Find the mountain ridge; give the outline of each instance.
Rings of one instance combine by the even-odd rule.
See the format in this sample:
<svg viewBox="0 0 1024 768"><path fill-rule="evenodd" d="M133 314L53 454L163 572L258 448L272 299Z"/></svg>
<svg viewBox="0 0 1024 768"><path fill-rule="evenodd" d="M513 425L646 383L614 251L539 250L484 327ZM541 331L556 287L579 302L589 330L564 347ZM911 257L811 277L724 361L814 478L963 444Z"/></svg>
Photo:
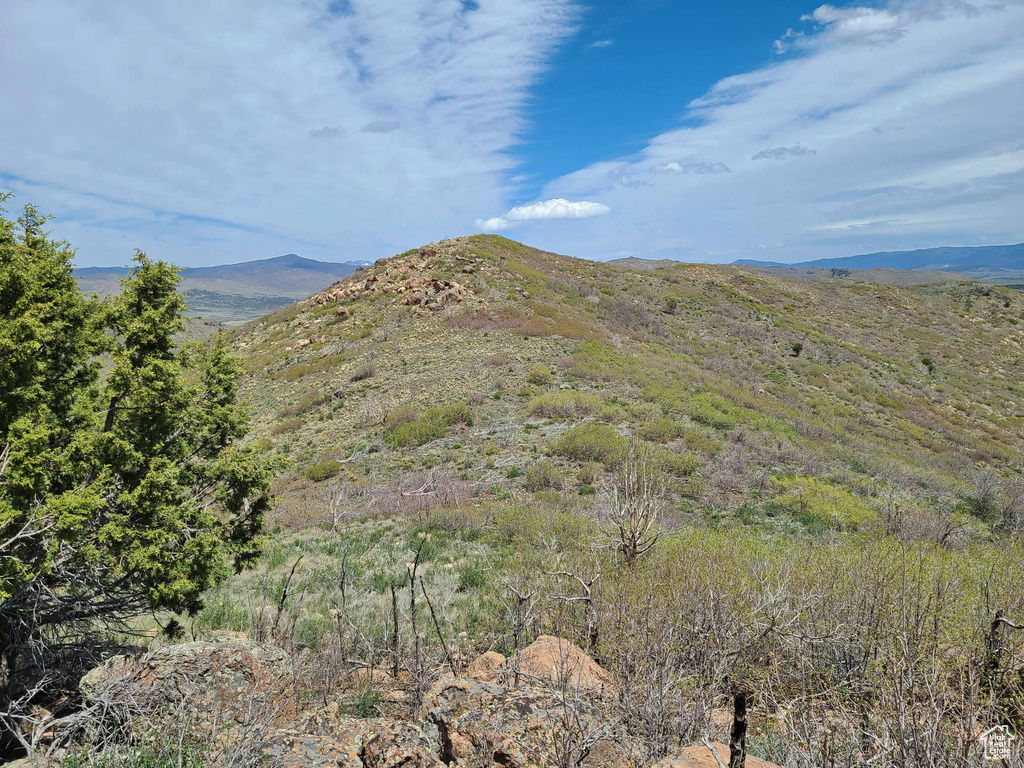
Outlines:
<svg viewBox="0 0 1024 768"><path fill-rule="evenodd" d="M870 269L885 268L911 271L926 270L955 272L976 271L984 269L1017 271L1024 270L1024 243L983 246L947 246L906 251L884 251L844 257L819 259L793 263L788 263L745 259L737 260L732 264L782 267L819 267L823 268Z"/></svg>
<svg viewBox="0 0 1024 768"><path fill-rule="evenodd" d="M182 268L180 290L185 294L191 315L226 322L244 321L285 306L320 290L326 284L343 278L364 267L361 263L322 262L290 253L275 257L228 264ZM116 293L120 288L119 279L129 274L127 267L87 267L75 270L75 276L84 291L101 294Z"/></svg>

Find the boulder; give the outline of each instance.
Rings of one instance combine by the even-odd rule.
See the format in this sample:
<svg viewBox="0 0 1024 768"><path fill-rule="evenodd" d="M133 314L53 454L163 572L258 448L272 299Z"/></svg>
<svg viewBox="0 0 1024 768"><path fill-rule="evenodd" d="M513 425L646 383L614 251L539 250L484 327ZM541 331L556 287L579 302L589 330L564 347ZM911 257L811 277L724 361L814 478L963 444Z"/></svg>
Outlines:
<svg viewBox="0 0 1024 768"><path fill-rule="evenodd" d="M313 731L292 728L277 730L268 737L263 748L264 757L274 765L283 768L403 768L441 768L442 764L437 757L437 745L414 724L388 719L375 718L362 720L335 721L327 730Z"/></svg>
<svg viewBox="0 0 1024 768"><path fill-rule="evenodd" d="M519 671L521 676L550 680L557 686L567 685L576 688L593 690L611 695L615 693L610 674L581 649L566 639L545 635L541 635L530 645L518 653ZM508 666L514 669L516 658L508 661Z"/></svg>
<svg viewBox="0 0 1024 768"><path fill-rule="evenodd" d="M466 670L465 674L467 678L483 682L494 683L498 682L500 672L506 661L506 657L494 651L487 651L472 662Z"/></svg>
<svg viewBox="0 0 1024 768"><path fill-rule="evenodd" d="M291 669L284 650L244 639L236 638L166 646L136 658L117 656L85 675L80 682L80 690L87 700L130 703L148 717L172 716L183 708L209 716L197 718L197 722L224 725L228 720L241 723L261 718L278 728L294 720L297 708L291 685Z"/></svg>
<svg viewBox="0 0 1024 768"><path fill-rule="evenodd" d="M418 717L425 727L436 729L440 759L454 768L490 768L498 764L509 768L535 768L539 766L560 764L558 753L567 727L596 733L606 721L596 702L585 698L569 711L549 691L532 687L509 689L495 684L465 679L442 678L427 693ZM601 765L621 765L623 758L615 744L605 740ZM609 739L612 734L605 731L604 736ZM585 765L598 765L593 760Z"/></svg>
<svg viewBox="0 0 1024 768"><path fill-rule="evenodd" d="M652 768L718 768L718 763L705 744L687 746L676 754L658 761ZM746 768L782 768L776 764L748 755L745 761ZM727 745L717 742L710 742L710 746L715 749L725 765L729 764L730 751Z"/></svg>

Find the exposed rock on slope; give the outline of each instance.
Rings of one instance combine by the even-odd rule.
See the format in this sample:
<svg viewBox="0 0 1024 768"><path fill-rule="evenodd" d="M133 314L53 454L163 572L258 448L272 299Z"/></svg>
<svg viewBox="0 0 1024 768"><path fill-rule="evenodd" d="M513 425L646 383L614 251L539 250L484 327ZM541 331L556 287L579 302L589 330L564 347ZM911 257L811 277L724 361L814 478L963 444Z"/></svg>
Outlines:
<svg viewBox="0 0 1024 768"><path fill-rule="evenodd" d="M442 764L436 756L437 744L413 724L392 720L375 718L349 721L329 735L308 734L292 729L281 729L269 735L264 746L264 755L271 763L283 768L395 768L439 768Z"/></svg>
<svg viewBox="0 0 1024 768"><path fill-rule="evenodd" d="M319 305L335 302L351 301L381 295L401 298L404 305L421 307L433 311L441 309L445 304L462 301L469 292L468 279L461 281L436 276L439 271L457 271L468 275L473 273L480 260L424 246L411 255L379 260L362 282L353 280L346 283L337 283L314 297L314 301Z"/></svg>
<svg viewBox="0 0 1024 768"><path fill-rule="evenodd" d="M291 685L287 656L281 649L244 640L233 639L207 642L193 642L161 648L135 660L118 655L85 676L80 685L82 693L90 700L104 699L115 704L128 703L149 719L167 715L173 716L182 708L208 716L208 721L232 721L240 723L252 718L254 712L268 713L268 725L282 726L293 721L298 713Z"/></svg>
<svg viewBox="0 0 1024 768"><path fill-rule="evenodd" d="M541 635L529 646L519 653L519 670L521 675L547 680L560 687L565 686L583 689L592 689L606 693L614 693L610 675L588 655L577 646L566 640L548 635ZM515 666L514 658L509 664Z"/></svg>
<svg viewBox="0 0 1024 768"><path fill-rule="evenodd" d="M87 700L121 704L145 722L190 721L220 740L256 739L251 747L282 768L361 768L438 767L443 763L461 768L501 765L517 768L557 764L567 747L588 758L582 766L614 766L624 758L611 743L612 733L601 699L589 689L610 683L608 674L579 648L560 638L544 636L519 654L522 667L532 678L517 688L482 680L443 678L428 692L414 722L388 718L353 718L335 701L302 703L295 698L289 661L282 650L242 639L195 642L161 648L136 660L118 656L84 676L80 687ZM501 677L509 678L508 661L498 653L488 653L472 664L470 673L498 680L501 663L507 665Z"/></svg>
<svg viewBox="0 0 1024 768"><path fill-rule="evenodd" d="M552 691L537 687L506 688L500 685L472 680L447 678L436 683L426 697L420 712L420 720L437 729L441 760L457 768L485 768L496 765L518 768L560 764L568 749L583 757L593 752L593 757L584 764L591 766L618 766L624 756L612 748L610 741L614 735L597 701L584 698L568 701ZM605 750L593 750L600 744L604 744Z"/></svg>

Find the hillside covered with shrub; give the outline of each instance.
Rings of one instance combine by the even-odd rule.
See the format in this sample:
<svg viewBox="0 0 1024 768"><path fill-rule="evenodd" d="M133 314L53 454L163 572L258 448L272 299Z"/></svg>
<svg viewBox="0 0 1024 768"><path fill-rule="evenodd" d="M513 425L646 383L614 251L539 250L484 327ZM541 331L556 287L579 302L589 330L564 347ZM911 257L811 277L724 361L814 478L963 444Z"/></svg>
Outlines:
<svg viewBox="0 0 1024 768"><path fill-rule="evenodd" d="M354 657L428 676L445 668L445 653L468 659L491 648L510 656L541 632L571 639L607 667L617 686L616 722L631 738L638 766L722 731L721 714L738 690L750 696L751 752L786 765L970 765L978 758L978 735L991 724L1020 722L1021 637L998 616L1024 616L1024 562L1018 539L1024 520L1021 299L1011 290L963 281L908 287L853 281L794 282L729 266L675 265L644 272L542 252L494 235L444 241L380 261L321 293L233 331L258 434L290 463L278 481L274 535L260 567L214 590L193 631L252 631L318 663ZM411 567L434 605L411 637L406 626L419 610L393 597L409 588Z"/></svg>

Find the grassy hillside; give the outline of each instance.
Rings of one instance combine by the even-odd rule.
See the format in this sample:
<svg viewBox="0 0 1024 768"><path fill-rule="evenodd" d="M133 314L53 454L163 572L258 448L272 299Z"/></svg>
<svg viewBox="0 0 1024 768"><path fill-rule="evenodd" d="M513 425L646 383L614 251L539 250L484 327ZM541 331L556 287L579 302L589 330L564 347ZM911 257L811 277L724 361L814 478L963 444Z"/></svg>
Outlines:
<svg viewBox="0 0 1024 768"><path fill-rule="evenodd" d="M347 458L356 450L374 450L371 471L381 478L426 467L440 467L475 482L494 479L498 468L528 468L546 455L568 479L580 471L578 456L566 447L565 433L624 437L633 433L697 468L678 487L681 506L703 515L755 514L773 497L786 473L803 474L848 490L886 514L900 498L903 511L957 515L978 502L980 473L1015 481L1024 415L1020 407L1024 305L1013 291L965 282L908 288L854 282L808 283L758 277L729 266L683 265L644 273L543 253L499 237L482 236L439 243L430 259L405 256L374 267L356 285L378 276L399 286L411 260L426 262L408 273L459 282L466 294L434 311L405 305L409 293L361 292L341 300L308 299L237 330L235 343L244 356L261 432L292 452L299 472L312 461ZM399 445L400 422L427 417L432 408L468 404L471 417L417 446ZM343 470L350 478L363 471L355 460ZM494 450L492 463L478 458Z"/></svg>
<svg viewBox="0 0 1024 768"><path fill-rule="evenodd" d="M1023 305L1018 292L971 282L902 287L856 281L798 282L728 266L678 265L643 272L546 253L494 235L445 241L389 259L308 299L231 331L243 363L258 434L291 462L279 481L273 540L260 567L213 593L192 631L245 630L293 649L310 669L344 667L354 656L372 665L396 657L419 676L439 674L443 648L467 658L490 648L509 654L542 631L571 638L607 667L618 685L615 720L636 741L636 765L646 765L676 745L724 735L721 712L737 689L750 694L752 752L785 765L969 765L976 759L977 735L990 724L1021 721L1023 634L991 629L995 609L1019 620L1024 614L1021 475ZM438 612L415 646L405 628L411 611L395 608L390 588L405 589L413 561ZM640 499L656 512L648 553L628 558L615 515ZM352 687L353 702L388 693Z"/></svg>

